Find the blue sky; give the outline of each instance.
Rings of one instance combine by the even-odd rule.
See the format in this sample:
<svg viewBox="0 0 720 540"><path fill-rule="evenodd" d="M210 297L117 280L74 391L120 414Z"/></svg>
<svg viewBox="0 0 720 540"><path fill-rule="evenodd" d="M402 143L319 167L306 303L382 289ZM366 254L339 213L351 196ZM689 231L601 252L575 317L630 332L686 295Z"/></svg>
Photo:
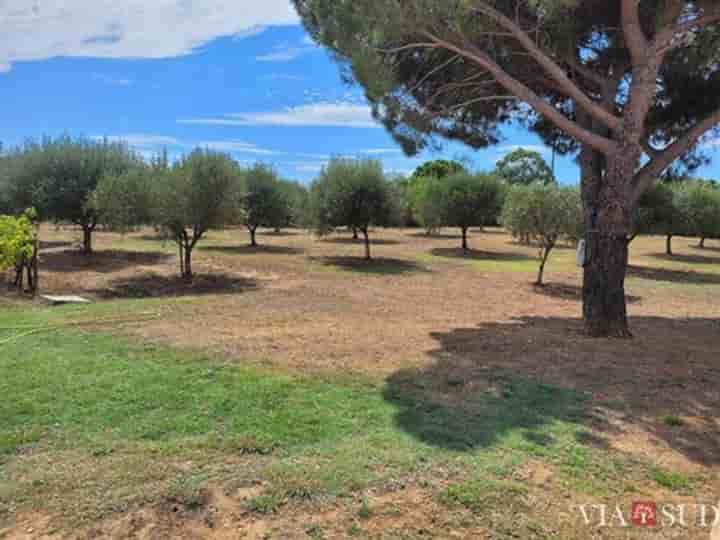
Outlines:
<svg viewBox="0 0 720 540"><path fill-rule="evenodd" d="M440 151L408 159L372 117L360 91L341 82L338 68L325 51L311 44L287 0L163 0L150 5L144 0L6 0L0 6L0 141L11 147L27 138L64 133L124 139L147 156L166 146L171 155L180 155L199 145L225 151L243 163L261 161L272 164L285 177L305 181L312 179L331 155L364 155L382 159L388 172L408 173L426 159L443 158L465 160L475 169L491 169L499 158L520 145L541 151L549 162L551 153L537 139L520 130L507 129L505 142L480 152L456 143L448 144ZM558 159L557 176L564 184L578 181L578 170L571 159ZM708 177L720 177L720 166L712 165L701 172Z"/></svg>

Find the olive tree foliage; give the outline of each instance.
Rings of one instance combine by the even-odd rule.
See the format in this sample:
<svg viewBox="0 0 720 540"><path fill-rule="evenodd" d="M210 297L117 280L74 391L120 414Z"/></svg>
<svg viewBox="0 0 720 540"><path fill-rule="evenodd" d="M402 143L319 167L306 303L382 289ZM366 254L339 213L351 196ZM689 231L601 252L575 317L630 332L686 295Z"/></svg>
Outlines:
<svg viewBox="0 0 720 540"><path fill-rule="evenodd" d="M142 160L124 143L62 136L57 138L45 138L38 142L31 141L10 153L6 180L11 185L10 196L16 209L33 206L37 208L41 218L62 222L68 222L79 226L83 232L83 251L86 255L92 252L92 235L99 222L99 216L91 200L91 196L104 176L121 175L142 165Z"/></svg>
<svg viewBox="0 0 720 540"><path fill-rule="evenodd" d="M470 227L481 226L497 220L501 213L505 191L505 186L501 180L494 175L485 173L473 174L465 172L452 175L440 182L439 189L439 197L442 207L442 221L444 225L460 228L462 235L462 248L465 252L469 250L467 234Z"/></svg>
<svg viewBox="0 0 720 540"><path fill-rule="evenodd" d="M509 153L497 163L495 172L510 185L528 185L533 183L550 184L556 182L552 171L540 153L522 148L518 148Z"/></svg>
<svg viewBox="0 0 720 540"><path fill-rule="evenodd" d="M245 186L241 204L244 222L250 234L252 247L257 247L256 232L259 227L266 227L279 228L288 224L291 216L291 210L290 201L276 173L271 167L261 164L257 164L244 171Z"/></svg>
<svg viewBox="0 0 720 540"><path fill-rule="evenodd" d="M684 224L684 234L700 237L700 247L704 247L704 239L709 238L720 238L720 190L713 184L708 182L695 180L681 184L676 190L676 206Z"/></svg>
<svg viewBox="0 0 720 540"><path fill-rule="evenodd" d="M141 226L153 224L153 189L154 169L146 166L139 166L118 175L106 175L102 177L95 190L90 197L90 205L95 212L99 223L113 230L124 233L135 229Z"/></svg>
<svg viewBox="0 0 720 540"><path fill-rule="evenodd" d="M630 337L624 287L633 211L642 194L672 167L697 164L701 137L720 124L720 1L706 0L293 0L304 24L315 40L332 50L348 79L362 84L376 116L411 155L444 139L458 140L477 148L499 142L502 124L520 121L562 153L576 154L581 170L583 207L590 257L584 268L583 307L586 334L596 336Z"/></svg>
<svg viewBox="0 0 720 540"><path fill-rule="evenodd" d="M414 216L422 227L424 228L427 235L431 235L446 224L446 213L442 180L434 176L428 176L424 177L418 177L414 179L410 187L410 198Z"/></svg>
<svg viewBox="0 0 720 540"><path fill-rule="evenodd" d="M389 184L384 174L381 161L367 159L353 159L333 158L322 170L319 177L311 186L311 205L314 216L315 228L319 234L325 234L337 227L347 227L363 232L365 247L365 260L371 260L369 231L371 226L384 226L390 223L394 212L393 201Z"/></svg>
<svg viewBox="0 0 720 540"><path fill-rule="evenodd" d="M519 184L512 187L507 195L503 209L502 222L509 230L521 235L527 235L538 242L540 247L539 256L540 263L536 285L543 285L544 270L549 256L559 241L564 239L572 241L576 239L583 222L581 197L578 188L562 187L552 184L535 183L527 185Z"/></svg>
<svg viewBox="0 0 720 540"><path fill-rule="evenodd" d="M307 188L302 184L298 182L289 180L280 180L280 190L287 205L286 221L280 226L301 228L308 226L309 222L308 211L309 213L309 193Z"/></svg>
<svg viewBox="0 0 720 540"><path fill-rule="evenodd" d="M178 245L181 277L188 279L193 278L192 253L197 244L209 230L238 222L239 218L241 180L241 172L236 163L227 155L207 150L198 149L181 159L166 170L155 169L152 179L152 220Z"/></svg>
<svg viewBox="0 0 720 540"><path fill-rule="evenodd" d="M637 235L653 234L664 235L666 239L666 251L668 255L672 255L672 240L674 235L684 234L687 228L686 222L677 205L677 195L680 185L668 182L660 182L646 191L639 200L632 217L632 234L628 238L628 242L632 242Z"/></svg>

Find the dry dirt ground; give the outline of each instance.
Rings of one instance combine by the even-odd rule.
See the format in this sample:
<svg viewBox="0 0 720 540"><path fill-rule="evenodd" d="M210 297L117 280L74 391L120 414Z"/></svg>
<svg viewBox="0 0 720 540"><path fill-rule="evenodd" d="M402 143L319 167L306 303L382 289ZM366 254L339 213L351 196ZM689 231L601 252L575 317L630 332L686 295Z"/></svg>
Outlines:
<svg viewBox="0 0 720 540"><path fill-rule="evenodd" d="M537 249L517 244L500 229L472 232L470 254L461 253L459 233L449 229L432 238L414 230L379 230L372 232L374 262L361 261L362 246L343 233L320 239L299 230L259 234L260 247L249 248L244 230L215 231L197 247L194 266L198 276L191 285L178 280L176 251L149 230L124 236L107 233L96 234L96 254L87 258L76 252L77 232L47 226L43 232L42 286L45 293L80 294L102 303L122 299L158 299L152 307L163 314L161 318L121 330L135 340L213 352L228 362L260 364L284 372L298 372L319 377L366 379L372 384L422 384L451 406L461 407L463 394L482 370L498 370L588 395L594 414L591 427L598 446L618 455L652 460L656 465L701 479L687 499L720 497L720 242L709 240L707 249L697 249L695 239L675 238L675 257L664 256L664 238L639 238L631 246L631 264L627 287L634 340L589 340L580 334L580 271L574 266L575 250L562 246L553 253L546 270L546 287L534 287ZM349 538L346 522L353 509L343 502L322 511L300 505L292 515L252 519L234 515L233 505L219 489L213 492L213 515L186 515L179 530L175 515L150 508L124 516L94 531L96 536L125 537L309 538L316 534L302 527L305 519L323 523L323 538ZM368 528L379 538L423 538L422 533L407 532L417 523L427 527L429 537L500 538L464 510L448 511L422 488L409 489L368 495L374 503L393 509ZM38 514L31 521L19 519L4 535L9 538L34 537L33 531L44 529ZM523 470L524 481L542 486L555 473L540 466ZM668 499L672 494L645 486L641 493ZM593 530L587 538L603 538L603 531ZM458 528L439 526L454 520Z"/></svg>

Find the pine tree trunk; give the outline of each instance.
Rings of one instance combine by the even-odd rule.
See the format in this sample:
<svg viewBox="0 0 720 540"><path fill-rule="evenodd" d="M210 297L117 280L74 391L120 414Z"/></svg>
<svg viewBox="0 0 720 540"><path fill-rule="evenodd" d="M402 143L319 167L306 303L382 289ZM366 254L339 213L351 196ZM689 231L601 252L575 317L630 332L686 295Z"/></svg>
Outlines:
<svg viewBox="0 0 720 540"><path fill-rule="evenodd" d="M584 280L583 293L585 329L588 335L594 337L631 337L628 322L624 284L628 259L628 248L626 236L609 233L589 233L586 239L591 258L584 270Z"/></svg>
<svg viewBox="0 0 720 540"><path fill-rule="evenodd" d="M628 261L628 236L631 220L630 196L629 191L631 184L628 179L632 178L638 157L629 158L621 153L612 160L608 159L608 166L603 176L602 171L602 160L596 152L584 148L581 155L581 165L583 172L582 188L586 227L586 247L588 255L584 268L583 301L583 310L585 333L592 337L613 337L626 338L632 336L629 328L624 285Z"/></svg>
<svg viewBox="0 0 720 540"><path fill-rule="evenodd" d="M251 228L250 230L251 240L251 246L253 247L257 247L256 236L256 230L255 228Z"/></svg>
<svg viewBox="0 0 720 540"><path fill-rule="evenodd" d="M368 231L367 229L363 229L364 240L365 246L365 260L371 260L370 242L369 237Z"/></svg>
<svg viewBox="0 0 720 540"><path fill-rule="evenodd" d="M354 240L358 240L359 239L358 230L356 227L352 227L353 237Z"/></svg>
<svg viewBox="0 0 720 540"><path fill-rule="evenodd" d="M699 243L699 248L704 249L705 247L705 237L702 237Z"/></svg>
<svg viewBox="0 0 720 540"><path fill-rule="evenodd" d="M462 228L462 248L465 253L469 250L467 238L467 228Z"/></svg>
<svg viewBox="0 0 720 540"><path fill-rule="evenodd" d="M669 257L673 255L672 244L673 235L669 233L666 237L666 253Z"/></svg>

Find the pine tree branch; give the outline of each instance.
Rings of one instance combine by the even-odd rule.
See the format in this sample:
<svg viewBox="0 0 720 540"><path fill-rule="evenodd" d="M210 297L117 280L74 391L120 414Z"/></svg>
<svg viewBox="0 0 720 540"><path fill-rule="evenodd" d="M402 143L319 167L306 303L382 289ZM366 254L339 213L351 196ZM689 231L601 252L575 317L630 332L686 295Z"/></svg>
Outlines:
<svg viewBox="0 0 720 540"><path fill-rule="evenodd" d="M558 127L574 137L587 144L596 150L605 154L611 154L616 148L616 143L609 139L593 133L566 117L554 107L539 96L524 84L512 76L483 52L475 47L462 48L427 31L423 31L424 35L435 44L459 55L487 70L503 88L528 104Z"/></svg>
<svg viewBox="0 0 720 540"><path fill-rule="evenodd" d="M663 150L655 153L656 157L646 164L635 176L633 183L633 202L637 202L642 194L655 182L662 172L670 166L697 143L704 134L720 124L720 109L718 109L703 120L697 123L694 127L690 129L681 137L669 146Z"/></svg>
<svg viewBox="0 0 720 540"><path fill-rule="evenodd" d="M475 0L475 10L487 16L511 33L518 42L529 54L548 74L551 78L555 80L565 93L597 120L601 122L611 129L617 129L621 124L621 119L601 107L591 99L569 78L564 69L545 53L519 25L490 5L484 0Z"/></svg>

